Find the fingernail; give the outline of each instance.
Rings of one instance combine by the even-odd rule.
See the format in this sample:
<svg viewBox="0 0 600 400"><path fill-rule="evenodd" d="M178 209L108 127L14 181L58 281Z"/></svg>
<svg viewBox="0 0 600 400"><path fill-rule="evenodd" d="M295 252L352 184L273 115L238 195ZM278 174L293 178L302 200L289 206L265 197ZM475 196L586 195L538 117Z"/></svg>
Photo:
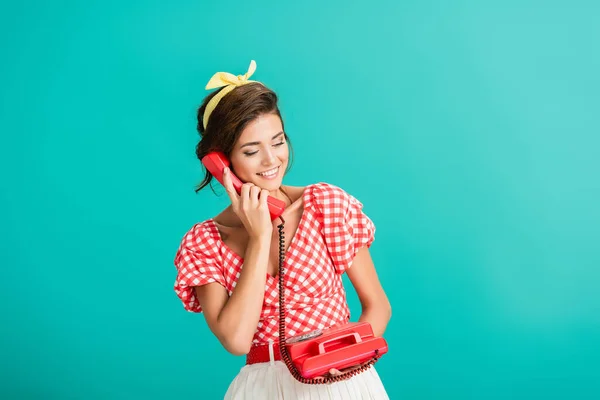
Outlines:
<svg viewBox="0 0 600 400"><path fill-rule="evenodd" d="M229 172L229 168L227 167L224 168L224 173L228 173Z"/></svg>

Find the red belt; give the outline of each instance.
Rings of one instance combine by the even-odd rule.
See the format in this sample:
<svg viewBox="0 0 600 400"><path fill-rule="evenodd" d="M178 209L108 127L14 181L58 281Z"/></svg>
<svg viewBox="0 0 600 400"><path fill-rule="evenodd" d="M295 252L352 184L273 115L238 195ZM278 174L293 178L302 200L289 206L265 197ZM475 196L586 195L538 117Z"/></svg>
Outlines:
<svg viewBox="0 0 600 400"><path fill-rule="evenodd" d="M269 362L271 359L269 351L269 344L260 345L252 346L249 352L246 356L246 365L258 363ZM273 342L272 347L273 353L273 357L274 361L281 360L281 355L279 349L279 342Z"/></svg>

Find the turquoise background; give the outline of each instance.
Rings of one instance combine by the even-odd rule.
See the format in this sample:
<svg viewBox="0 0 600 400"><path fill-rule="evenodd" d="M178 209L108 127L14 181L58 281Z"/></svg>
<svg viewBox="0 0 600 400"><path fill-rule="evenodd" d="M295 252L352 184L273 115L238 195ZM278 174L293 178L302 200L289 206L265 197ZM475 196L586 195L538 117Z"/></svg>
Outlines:
<svg viewBox="0 0 600 400"><path fill-rule="evenodd" d="M600 156L599 3L591 1L377 1L359 2L73 1L3 3L0 9L0 72L1 260L0 397L4 399L219 399L244 360L227 354L211 335L201 315L186 313L173 291L175 251L185 230L228 205L226 197L192 190L202 175L196 155L195 109L208 92L203 88L214 71L245 73L252 58L258 63L255 77L278 91L287 129L295 148L295 162L285 182L296 186L326 180L358 197L378 227L372 255L394 310L386 335L391 350L377 366L391 399L600 399ZM358 300L350 289L349 298L354 320L361 313Z"/></svg>

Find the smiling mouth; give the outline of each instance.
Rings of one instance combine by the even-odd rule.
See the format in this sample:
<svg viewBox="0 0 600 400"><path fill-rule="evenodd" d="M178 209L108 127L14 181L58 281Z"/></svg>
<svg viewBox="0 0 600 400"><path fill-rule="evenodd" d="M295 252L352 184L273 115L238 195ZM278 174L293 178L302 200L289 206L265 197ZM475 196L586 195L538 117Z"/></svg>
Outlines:
<svg viewBox="0 0 600 400"><path fill-rule="evenodd" d="M267 171L262 172L256 174L262 177L269 178L276 176L279 170L280 166L279 166L277 167L276 167Z"/></svg>

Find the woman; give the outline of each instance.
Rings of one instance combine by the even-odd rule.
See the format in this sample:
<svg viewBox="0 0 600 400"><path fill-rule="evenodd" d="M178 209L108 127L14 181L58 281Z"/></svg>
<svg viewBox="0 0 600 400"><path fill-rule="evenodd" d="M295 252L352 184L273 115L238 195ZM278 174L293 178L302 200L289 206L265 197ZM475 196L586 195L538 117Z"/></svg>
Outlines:
<svg viewBox="0 0 600 400"><path fill-rule="evenodd" d="M221 72L214 74L205 89L223 87L205 98L198 111L198 131L202 137L195 151L199 160L214 150L224 152L230 161L231 171L226 171L222 180L232 204L215 216L195 225L184 235L175 257L177 273L174 289L187 311L203 313L208 326L226 350L235 355L246 355L246 362L225 393L225 399L388 399L387 394L374 367L340 382L312 385L298 382L289 372L278 351L278 314L279 220L271 220L266 200L269 195L285 201L283 236L288 239L284 241L286 302L286 338L347 322L350 316L342 280L342 273L347 274L360 299L363 311L358 321L369 321L376 336L382 336L391 315L391 307L377 276L369 251L375 232L374 224L362 211L362 203L340 188L326 183L316 183L302 187L283 185L282 180L290 165L290 146L278 105L278 96L263 84L249 79L256 67L253 60L246 74L239 76ZM231 179L232 172L244 183L240 195L235 191ZM207 171L199 190L211 183L212 175ZM331 370L330 374L336 375L346 371Z"/></svg>

